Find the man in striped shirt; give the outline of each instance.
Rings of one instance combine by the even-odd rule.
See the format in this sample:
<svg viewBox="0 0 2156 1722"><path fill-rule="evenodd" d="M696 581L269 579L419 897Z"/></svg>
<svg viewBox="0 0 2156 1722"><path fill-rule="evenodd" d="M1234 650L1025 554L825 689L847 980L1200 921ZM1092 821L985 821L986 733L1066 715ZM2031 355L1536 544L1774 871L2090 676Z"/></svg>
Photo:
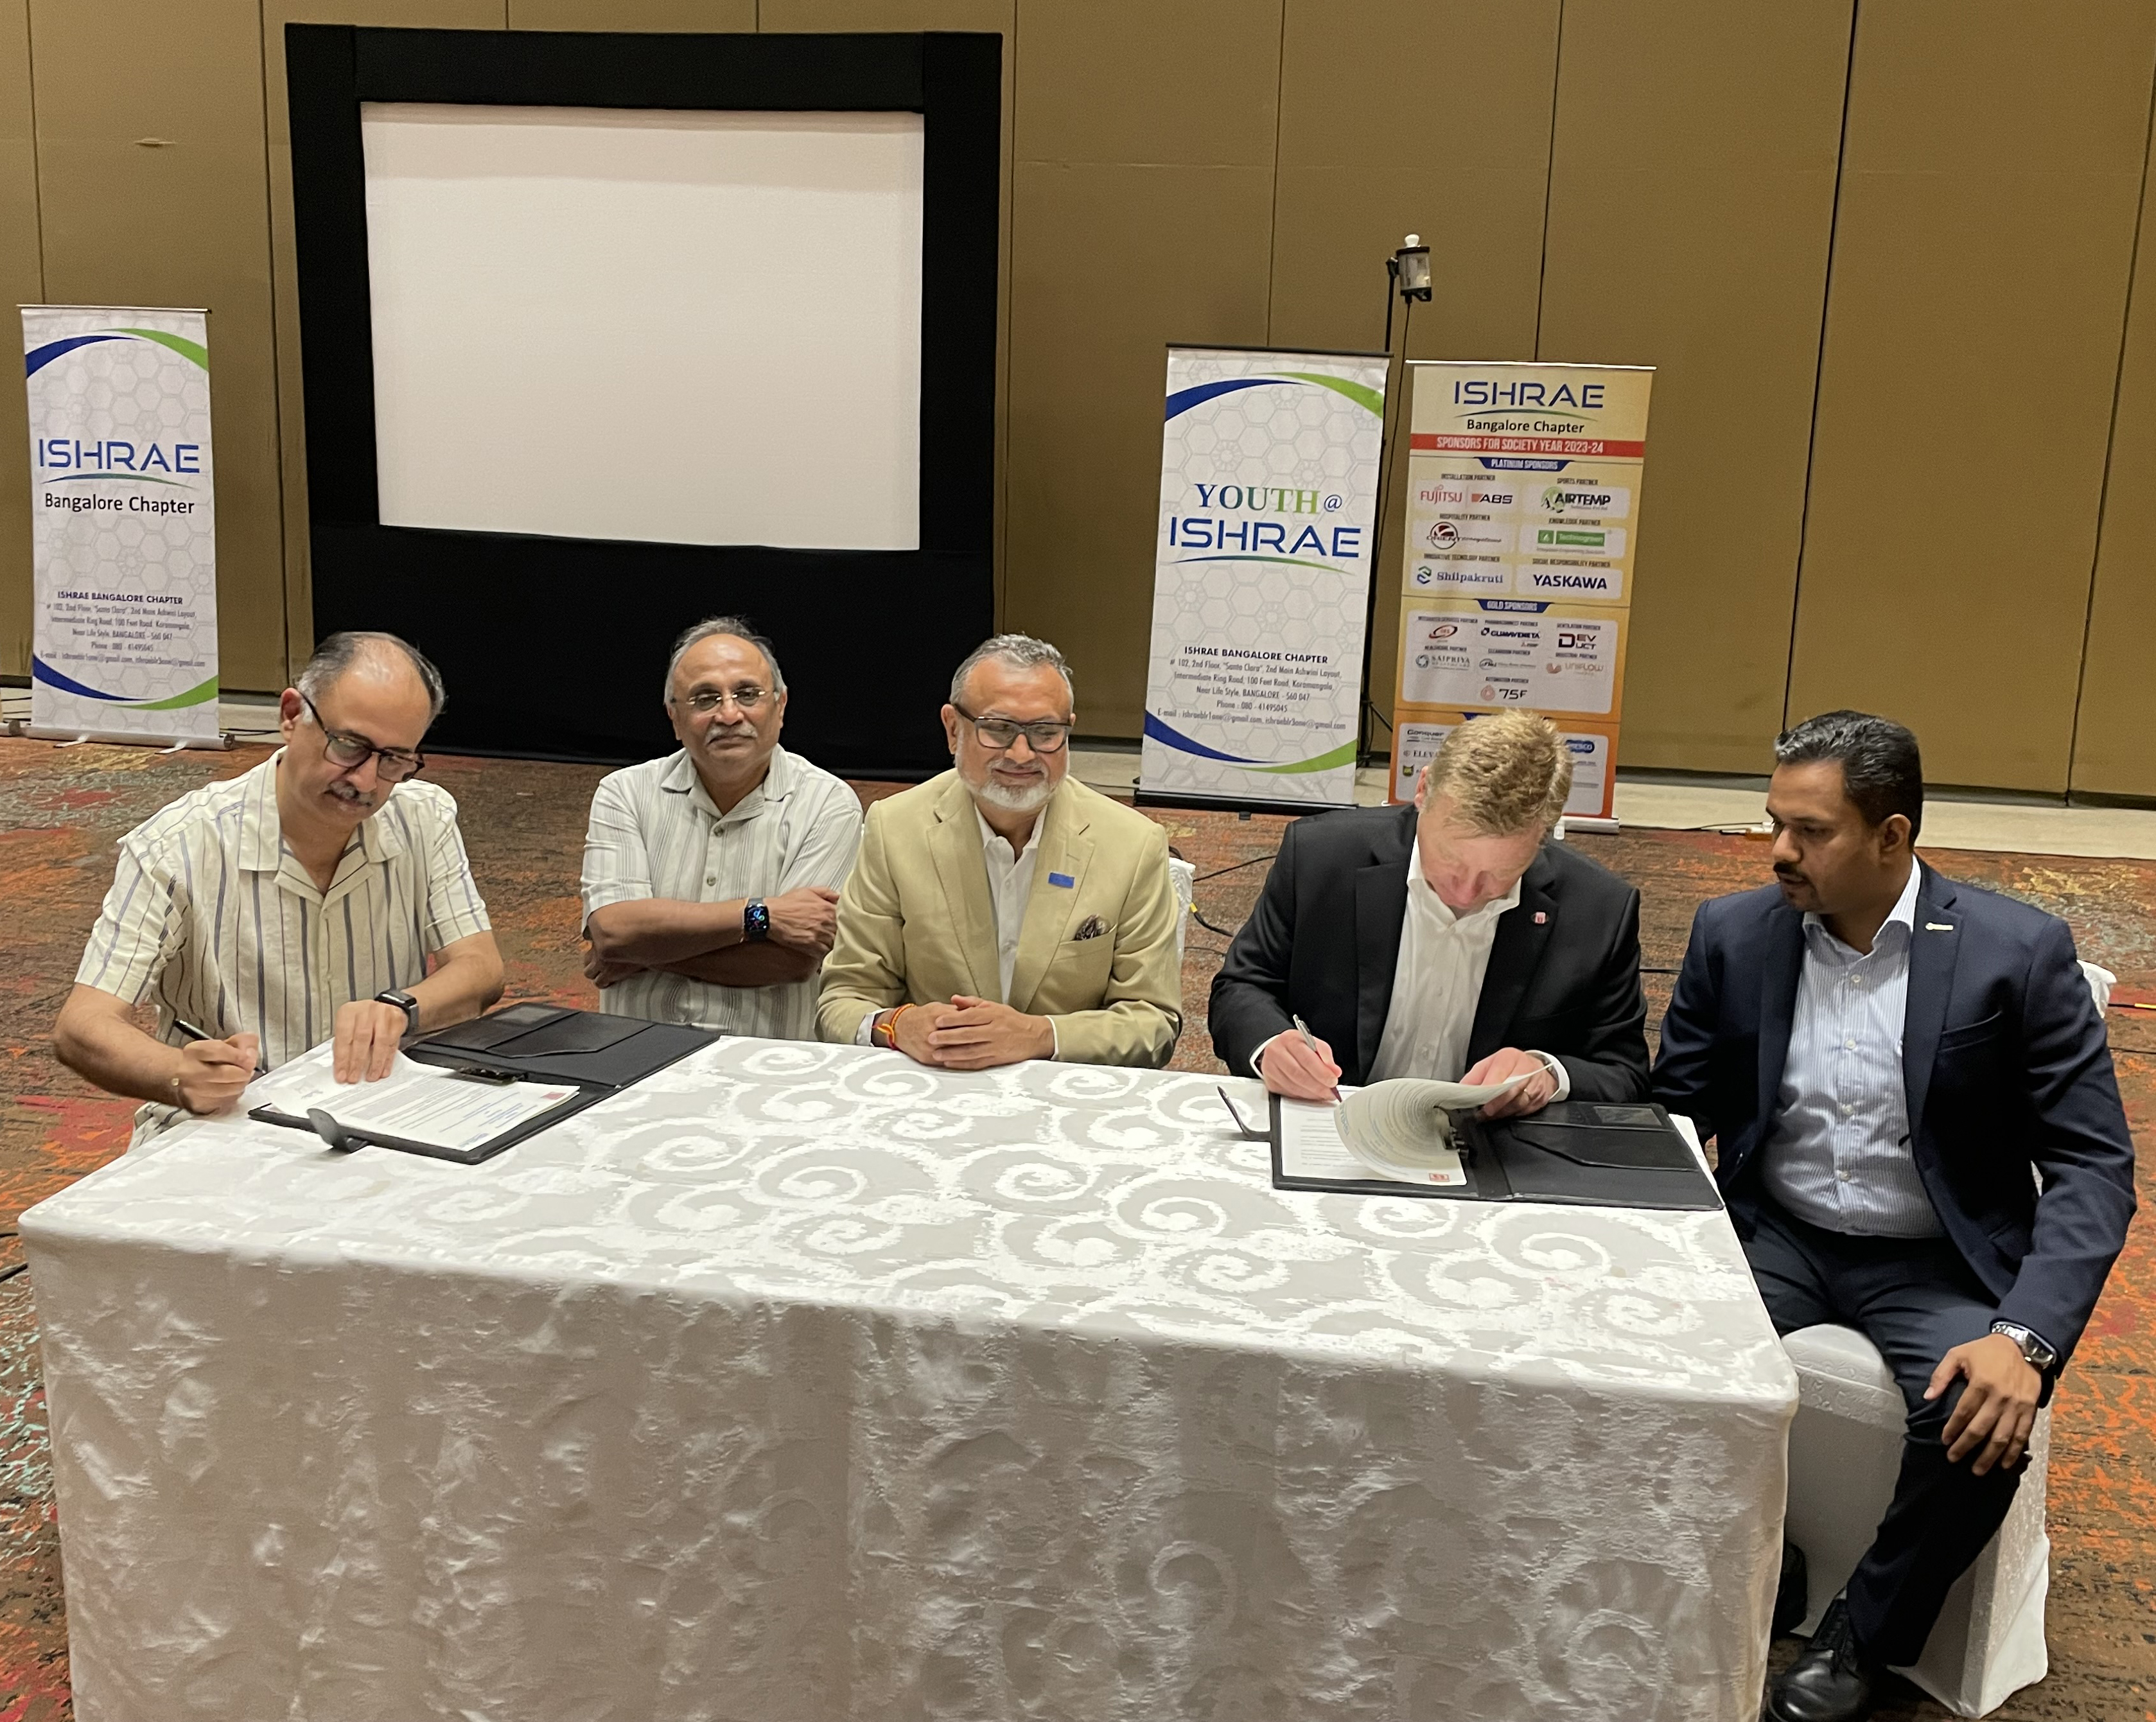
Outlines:
<svg viewBox="0 0 2156 1722"><path fill-rule="evenodd" d="M715 617L689 630L676 644L666 675L665 709L680 748L675 754L611 774L598 785L592 806L582 878L590 977L605 1011L773 1038L814 1039L818 974L833 941L838 894L853 866L863 822L859 799L842 780L778 746L788 700L773 647L738 617Z"/></svg>
<svg viewBox="0 0 2156 1722"><path fill-rule="evenodd" d="M185 795L122 839L116 876L54 1033L61 1061L102 1088L149 1102L137 1115L137 1144L184 1115L228 1111L254 1075L333 1037L337 1081L379 1080L407 1035L470 1018L501 996L503 972L484 904L475 888L449 794L415 778L425 762L416 749L444 702L439 671L395 635L349 632L328 638L281 698L280 727L286 745L252 771ZM147 998L155 1005L154 1035L135 1025L134 1010Z"/></svg>

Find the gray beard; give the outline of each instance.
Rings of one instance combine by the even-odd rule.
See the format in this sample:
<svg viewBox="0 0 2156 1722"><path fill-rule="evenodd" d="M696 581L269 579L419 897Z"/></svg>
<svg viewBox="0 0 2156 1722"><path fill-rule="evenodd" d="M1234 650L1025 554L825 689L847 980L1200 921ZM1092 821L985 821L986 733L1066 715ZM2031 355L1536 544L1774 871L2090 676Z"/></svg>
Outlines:
<svg viewBox="0 0 2156 1722"><path fill-rule="evenodd" d="M1014 813L1032 813L1040 809L1053 794L1055 786L1053 783L1044 781L1030 789L1019 790L998 784L991 774L979 784L968 786L978 798L1002 810Z"/></svg>

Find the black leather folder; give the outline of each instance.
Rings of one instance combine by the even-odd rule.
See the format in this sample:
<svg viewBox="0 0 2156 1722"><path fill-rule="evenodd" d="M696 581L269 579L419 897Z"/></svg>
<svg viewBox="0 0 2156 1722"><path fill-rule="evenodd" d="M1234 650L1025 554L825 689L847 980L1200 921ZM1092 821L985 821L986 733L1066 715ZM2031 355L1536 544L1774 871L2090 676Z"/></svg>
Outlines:
<svg viewBox="0 0 2156 1722"><path fill-rule="evenodd" d="M1659 1105L1565 1101L1523 1118L1486 1120L1472 1113L1454 1114L1455 1139L1469 1181L1466 1185L1434 1186L1373 1177L1352 1180L1319 1180L1290 1177L1281 1171L1278 1097L1273 1097L1270 1118L1274 1187L1394 1196L1707 1211L1722 1206L1717 1190L1688 1144Z"/></svg>

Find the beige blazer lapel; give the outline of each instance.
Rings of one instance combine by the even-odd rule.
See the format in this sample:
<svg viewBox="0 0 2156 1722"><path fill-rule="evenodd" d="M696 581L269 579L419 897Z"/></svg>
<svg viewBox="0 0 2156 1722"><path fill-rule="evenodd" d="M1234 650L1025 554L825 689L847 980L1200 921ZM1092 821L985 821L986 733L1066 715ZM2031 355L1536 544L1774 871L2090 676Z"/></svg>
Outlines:
<svg viewBox="0 0 2156 1722"><path fill-rule="evenodd" d="M1000 975L993 910L989 895L977 814L963 781L954 773L948 788L938 799L928 843L955 935L958 963L969 976L972 995L992 1000L999 995Z"/></svg>
<svg viewBox="0 0 2156 1722"><path fill-rule="evenodd" d="M1090 822L1065 779L1044 811L1045 821L1014 963L1009 1003L1017 1010L1030 1013L1040 986L1060 945L1075 929L1078 907L1090 866L1093 844L1089 833ZM1052 875L1072 880L1070 886L1054 884Z"/></svg>

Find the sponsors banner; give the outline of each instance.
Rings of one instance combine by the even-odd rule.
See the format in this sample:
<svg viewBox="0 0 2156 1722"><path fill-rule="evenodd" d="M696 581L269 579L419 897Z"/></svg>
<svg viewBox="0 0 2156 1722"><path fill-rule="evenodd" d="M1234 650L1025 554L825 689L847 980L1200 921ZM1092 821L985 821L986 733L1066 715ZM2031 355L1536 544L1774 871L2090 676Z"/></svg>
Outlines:
<svg viewBox="0 0 2156 1722"><path fill-rule="evenodd" d="M1306 809L1352 805L1387 370L1384 357L1175 347L1168 353L1155 589L1139 792L1141 798Z"/></svg>
<svg viewBox="0 0 2156 1722"><path fill-rule="evenodd" d="M220 746L213 479L206 312L125 307L22 307L31 455L34 603L31 735Z"/></svg>
<svg viewBox="0 0 2156 1722"><path fill-rule="evenodd" d="M1514 706L1551 715L1573 752L1575 779L1567 814L1579 820L1614 817L1614 769L1652 370L1645 368L1411 361L1409 495L1394 738L1394 799L1410 798L1416 774L1453 725Z"/></svg>

